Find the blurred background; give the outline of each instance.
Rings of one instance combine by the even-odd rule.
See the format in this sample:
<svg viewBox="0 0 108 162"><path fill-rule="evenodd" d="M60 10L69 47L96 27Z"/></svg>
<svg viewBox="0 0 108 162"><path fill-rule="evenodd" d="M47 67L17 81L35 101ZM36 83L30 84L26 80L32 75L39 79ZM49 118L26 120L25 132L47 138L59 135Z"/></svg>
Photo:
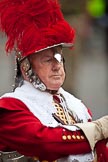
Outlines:
<svg viewBox="0 0 108 162"><path fill-rule="evenodd" d="M108 0L60 0L63 13L65 18L71 25L75 29L76 33L76 37L74 47L72 50L64 49L64 55L66 62L66 70L67 76L63 87L78 98L82 100L87 107L90 108L93 114L93 119L98 118L106 114L108 115L108 58L108 4ZM8 57L5 52L5 36L0 32L0 95L1 95L12 90L12 85L14 84L15 68L15 61L14 54Z"/></svg>

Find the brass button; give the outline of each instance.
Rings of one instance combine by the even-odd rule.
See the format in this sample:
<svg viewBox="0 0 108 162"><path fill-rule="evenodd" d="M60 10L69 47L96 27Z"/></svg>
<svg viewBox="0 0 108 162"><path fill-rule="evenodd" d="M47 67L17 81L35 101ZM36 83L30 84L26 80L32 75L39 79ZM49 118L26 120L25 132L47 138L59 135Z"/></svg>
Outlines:
<svg viewBox="0 0 108 162"><path fill-rule="evenodd" d="M74 135L71 136L73 137L71 138L76 139L76 136Z"/></svg>
<svg viewBox="0 0 108 162"><path fill-rule="evenodd" d="M84 139L85 137L81 135L81 139Z"/></svg>
<svg viewBox="0 0 108 162"><path fill-rule="evenodd" d="M64 134L62 137L63 140L66 140L67 138Z"/></svg>
<svg viewBox="0 0 108 162"><path fill-rule="evenodd" d="M78 135L75 137L80 140L80 136Z"/></svg>
<svg viewBox="0 0 108 162"><path fill-rule="evenodd" d="M71 140L71 135L69 135L68 134L67 139Z"/></svg>

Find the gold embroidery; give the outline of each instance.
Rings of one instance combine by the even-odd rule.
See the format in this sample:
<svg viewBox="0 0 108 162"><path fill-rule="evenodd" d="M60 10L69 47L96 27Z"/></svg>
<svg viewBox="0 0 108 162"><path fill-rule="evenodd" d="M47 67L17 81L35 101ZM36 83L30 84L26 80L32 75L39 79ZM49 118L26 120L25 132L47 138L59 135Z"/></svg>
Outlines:
<svg viewBox="0 0 108 162"><path fill-rule="evenodd" d="M53 117L59 122L65 125L69 124L68 123L68 122L72 124L75 124L76 123L74 119L69 113L70 112L65 112L68 113L69 118L69 122L67 119L63 109L60 104L53 102L55 103L53 103L56 108L57 112L56 110L56 113L53 114Z"/></svg>

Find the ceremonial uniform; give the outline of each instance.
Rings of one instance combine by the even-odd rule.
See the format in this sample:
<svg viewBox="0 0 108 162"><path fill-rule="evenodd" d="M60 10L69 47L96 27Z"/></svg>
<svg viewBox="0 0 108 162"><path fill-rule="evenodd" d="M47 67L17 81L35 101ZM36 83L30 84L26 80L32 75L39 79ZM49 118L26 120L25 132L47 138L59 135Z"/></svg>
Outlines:
<svg viewBox="0 0 108 162"><path fill-rule="evenodd" d="M74 30L63 17L58 0L0 0L0 29L7 35L6 52L15 54L16 69L15 78L15 85L13 92L4 94L0 99L0 162L78 162L92 162L94 159L94 154L95 146L98 148L97 151L98 162L107 162L107 144L106 146L108 135L108 116L105 116L95 121L91 122L92 118L85 105L78 99L66 91L62 88L65 78L65 66L63 54L63 47L72 48L74 42L75 34ZM103 148L102 152L99 148L100 143Z"/></svg>
<svg viewBox="0 0 108 162"><path fill-rule="evenodd" d="M53 100L52 95L47 92L42 92L35 89L30 83L26 82L22 87L16 89L14 93L5 94L0 100L0 105L1 109L0 110L1 114L0 121L1 125L0 134L0 150L5 151L9 151L16 150L22 154L33 157L35 156L39 158L39 160L47 160L52 161L68 155L73 155L72 159L75 158L75 154L87 154L87 157L85 156L86 159L92 158L91 150L86 138L81 130L74 126L68 128L68 127L62 125L53 118L52 113L56 112L55 106L53 106ZM91 118L85 106L81 102L81 101L77 99L73 96L66 92L62 89L59 90L65 97L68 106L72 105L70 109L75 111L74 114L79 113L78 118L83 122L87 121L92 119ZM70 128L73 131L69 131ZM79 157L82 156L84 155L79 155ZM77 105L79 107L76 109ZM28 93L31 91L32 93ZM66 145L67 142L67 147Z"/></svg>

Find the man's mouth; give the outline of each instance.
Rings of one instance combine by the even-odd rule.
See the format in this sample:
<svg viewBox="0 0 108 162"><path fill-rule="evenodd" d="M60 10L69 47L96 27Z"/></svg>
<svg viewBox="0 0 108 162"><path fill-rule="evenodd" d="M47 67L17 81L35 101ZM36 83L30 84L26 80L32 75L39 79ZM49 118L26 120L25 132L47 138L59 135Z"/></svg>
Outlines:
<svg viewBox="0 0 108 162"><path fill-rule="evenodd" d="M57 78L55 79L59 78L57 79L61 78L61 75L52 75L51 78Z"/></svg>

